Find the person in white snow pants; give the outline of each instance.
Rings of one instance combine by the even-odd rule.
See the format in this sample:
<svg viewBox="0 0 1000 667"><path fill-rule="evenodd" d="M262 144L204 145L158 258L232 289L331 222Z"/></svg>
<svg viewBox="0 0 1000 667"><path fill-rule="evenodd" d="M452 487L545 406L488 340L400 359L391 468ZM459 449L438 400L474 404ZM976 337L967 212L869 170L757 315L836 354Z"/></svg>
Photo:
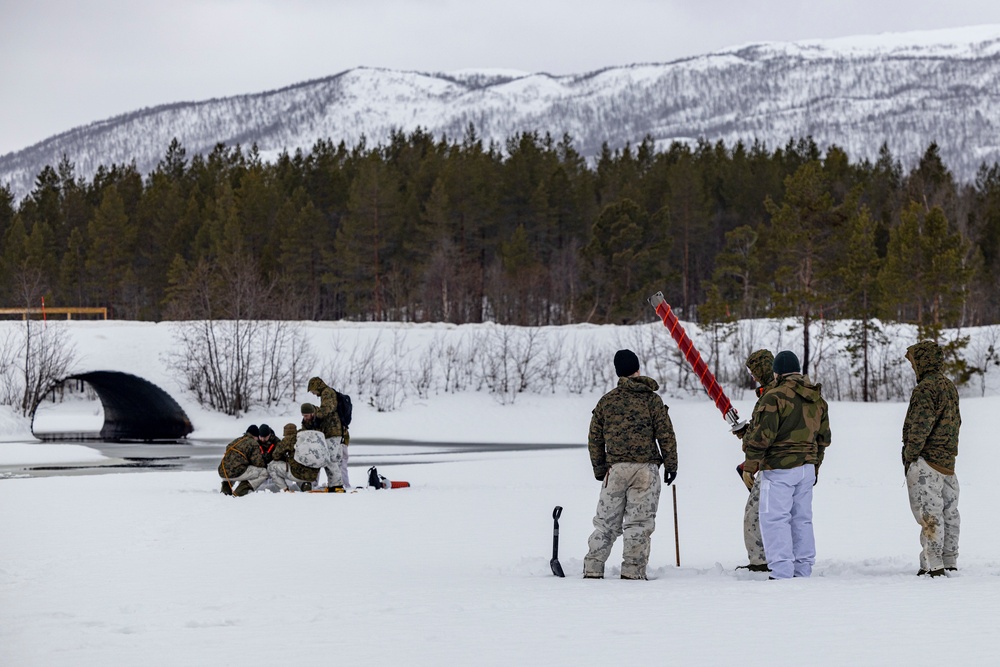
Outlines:
<svg viewBox="0 0 1000 667"><path fill-rule="evenodd" d="M812 521L812 504L813 486L816 479L814 465L802 465L792 469L760 471L760 528L769 567L775 579L811 576L816 553Z"/></svg>
<svg viewBox="0 0 1000 667"><path fill-rule="evenodd" d="M812 520L813 488L831 438L827 405L820 392L821 387L802 374L798 359L792 352L785 350L776 355L772 364L776 384L762 395L755 407L749 431L744 438L746 457L743 467L744 482L750 487L757 481L760 486L759 516L762 540L772 580L811 576L816 554ZM759 481L754 478L760 471Z"/></svg>

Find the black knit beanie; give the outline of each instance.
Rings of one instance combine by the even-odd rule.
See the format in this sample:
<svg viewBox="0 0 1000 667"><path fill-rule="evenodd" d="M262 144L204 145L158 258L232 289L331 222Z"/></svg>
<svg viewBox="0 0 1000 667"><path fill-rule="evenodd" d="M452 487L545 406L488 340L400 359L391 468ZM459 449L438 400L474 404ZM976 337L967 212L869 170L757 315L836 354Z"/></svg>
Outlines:
<svg viewBox="0 0 1000 667"><path fill-rule="evenodd" d="M617 351L614 358L614 364L617 376L621 377L630 376L639 370L639 361L635 353L630 350L625 349Z"/></svg>
<svg viewBox="0 0 1000 667"><path fill-rule="evenodd" d="M801 373L801 367L798 359L793 352L786 350L780 352L774 357L773 368L774 373L781 375L792 373Z"/></svg>
<svg viewBox="0 0 1000 667"><path fill-rule="evenodd" d="M246 429L246 434L256 437L260 434L257 425L252 424Z"/></svg>
<svg viewBox="0 0 1000 667"><path fill-rule="evenodd" d="M273 433L272 429L266 424L261 424L259 428L259 436L266 438L272 435Z"/></svg>

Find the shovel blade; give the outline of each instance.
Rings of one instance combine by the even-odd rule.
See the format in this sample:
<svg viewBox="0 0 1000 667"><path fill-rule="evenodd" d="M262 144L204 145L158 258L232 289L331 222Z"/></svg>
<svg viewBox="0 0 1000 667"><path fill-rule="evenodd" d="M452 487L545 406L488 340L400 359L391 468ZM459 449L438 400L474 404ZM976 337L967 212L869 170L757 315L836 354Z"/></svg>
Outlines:
<svg viewBox="0 0 1000 667"><path fill-rule="evenodd" d="M551 569L553 574L558 577L564 578L565 576L561 565L557 559L553 558L550 562Z"/></svg>

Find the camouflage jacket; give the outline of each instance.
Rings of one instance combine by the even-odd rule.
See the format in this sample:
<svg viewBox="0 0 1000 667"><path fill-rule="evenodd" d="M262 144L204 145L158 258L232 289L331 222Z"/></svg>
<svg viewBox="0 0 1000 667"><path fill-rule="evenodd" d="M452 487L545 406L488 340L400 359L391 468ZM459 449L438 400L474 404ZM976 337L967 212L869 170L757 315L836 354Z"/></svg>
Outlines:
<svg viewBox="0 0 1000 667"><path fill-rule="evenodd" d="M810 379L798 372L781 377L773 388L764 393L755 406L749 430L744 439L746 458L744 469L752 473L762 469L789 469L813 463L818 467L822 464L826 448L831 441L827 402L821 396L820 385L811 383Z"/></svg>
<svg viewBox="0 0 1000 667"><path fill-rule="evenodd" d="M231 479L242 474L251 466L263 468L267 465L259 443L256 438L246 434L228 444L218 470L220 477Z"/></svg>
<svg viewBox="0 0 1000 667"><path fill-rule="evenodd" d="M656 392L658 385L655 380L647 377L621 377L616 388L601 398L593 411L589 432L589 451L595 477L602 481L611 465L626 462L663 464L666 470L677 471L676 441L667 407Z"/></svg>
<svg viewBox="0 0 1000 667"><path fill-rule="evenodd" d="M902 431L903 440L902 457L904 465L914 462L919 457L923 457L932 467L949 474L954 472L961 421L958 394L954 384L942 373L943 358L940 348L934 342L924 341L908 348L907 357L913 360L918 382L912 392Z"/></svg>
<svg viewBox="0 0 1000 667"><path fill-rule="evenodd" d="M321 430L326 438L337 436L343 436L346 445L349 440L348 429L342 426L336 407L339 399L337 392L317 378L315 382L310 381L309 391L313 392L315 387L318 392L321 403L317 410L315 418L318 422L314 426L317 430Z"/></svg>
<svg viewBox="0 0 1000 667"><path fill-rule="evenodd" d="M289 472L296 478L303 481L312 482L317 482L319 469L306 466L300 463L294 459L294 455L296 440L295 434L282 438L277 444L273 452L273 460L287 462L289 468Z"/></svg>
<svg viewBox="0 0 1000 667"><path fill-rule="evenodd" d="M750 355L745 364L753 376L756 381L760 383L760 387L755 390L758 400L754 407L759 404L761 399L765 393L777 385L777 381L774 377L773 366L774 355L768 350L763 349L755 352ZM742 439L742 449L746 453L746 436L751 430L747 427Z"/></svg>

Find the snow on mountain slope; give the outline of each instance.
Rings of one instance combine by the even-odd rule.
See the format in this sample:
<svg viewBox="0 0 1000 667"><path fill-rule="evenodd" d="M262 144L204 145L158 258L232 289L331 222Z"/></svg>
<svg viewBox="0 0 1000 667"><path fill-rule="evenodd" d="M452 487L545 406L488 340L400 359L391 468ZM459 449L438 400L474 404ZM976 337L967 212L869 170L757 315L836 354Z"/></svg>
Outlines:
<svg viewBox="0 0 1000 667"><path fill-rule="evenodd" d="M639 64L565 76L492 69L426 73L363 67L264 93L141 109L69 131L0 158L0 182L9 183L18 198L26 194L43 167L68 156L81 176L89 178L100 164L135 162L143 173L153 169L175 136L191 154L209 152L216 143L257 145L263 156L309 149L321 138L354 145L365 135L370 145L385 141L391 131L423 128L435 136L459 140L470 123L484 140L502 142L522 130L572 136L582 154L593 157L605 141L614 149L649 135L662 146L675 139L735 142L759 139L771 147L811 134L821 147L837 143L854 159L873 158L884 141L908 167L936 140L946 162L960 179L970 180L981 163L1000 160L1000 24L959 29L738 46L715 53L659 64Z"/></svg>

